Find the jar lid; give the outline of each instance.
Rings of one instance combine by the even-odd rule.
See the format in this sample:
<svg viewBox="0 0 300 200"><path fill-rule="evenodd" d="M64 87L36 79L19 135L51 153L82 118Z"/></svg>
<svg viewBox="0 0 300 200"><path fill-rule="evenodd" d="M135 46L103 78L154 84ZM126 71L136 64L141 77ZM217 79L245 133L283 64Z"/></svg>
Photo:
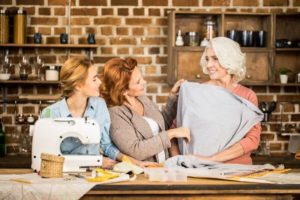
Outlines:
<svg viewBox="0 0 300 200"><path fill-rule="evenodd" d="M59 70L60 66L56 65L57 66L53 65L47 65L43 67L47 70Z"/></svg>
<svg viewBox="0 0 300 200"><path fill-rule="evenodd" d="M206 23L205 21L205 25L215 25L215 22L211 21L207 21Z"/></svg>
<svg viewBox="0 0 300 200"><path fill-rule="evenodd" d="M17 10L17 14L26 14L26 10L25 12L22 7Z"/></svg>
<svg viewBox="0 0 300 200"><path fill-rule="evenodd" d="M195 32L188 32L186 33L190 36L195 36L199 33Z"/></svg>

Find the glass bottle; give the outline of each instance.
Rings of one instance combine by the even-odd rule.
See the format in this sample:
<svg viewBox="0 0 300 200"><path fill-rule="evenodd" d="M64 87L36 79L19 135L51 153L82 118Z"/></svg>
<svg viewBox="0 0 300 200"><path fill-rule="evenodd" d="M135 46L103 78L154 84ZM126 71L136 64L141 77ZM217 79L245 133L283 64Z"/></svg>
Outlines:
<svg viewBox="0 0 300 200"><path fill-rule="evenodd" d="M4 59L3 68L3 72L1 73L6 73L6 74L10 73L11 62L10 64L7 52Z"/></svg>
<svg viewBox="0 0 300 200"><path fill-rule="evenodd" d="M26 12L22 9L24 8L19 8L16 15L14 17L14 43L19 44L24 44L26 41Z"/></svg>
<svg viewBox="0 0 300 200"><path fill-rule="evenodd" d="M23 80L27 80L28 78L28 73L29 65L28 60L24 57L26 56L23 56L22 61L20 65L20 72L19 70L20 75L20 79Z"/></svg>
<svg viewBox="0 0 300 200"><path fill-rule="evenodd" d="M5 135L3 126L1 118L0 119L0 157L4 157L5 155Z"/></svg>
<svg viewBox="0 0 300 200"><path fill-rule="evenodd" d="M216 37L217 33L216 26L216 22L214 21L212 16L208 16L205 21L204 26L205 24L204 29L205 27L204 34L204 38L208 39L206 40L210 40L215 37Z"/></svg>
<svg viewBox="0 0 300 200"><path fill-rule="evenodd" d="M4 58L4 61L0 60L0 80L9 80L11 76L11 63L10 63L8 58L8 54L6 54Z"/></svg>
<svg viewBox="0 0 300 200"><path fill-rule="evenodd" d="M178 32L175 43L176 46L183 46L184 44L183 38L181 34L181 30L178 30Z"/></svg>
<svg viewBox="0 0 300 200"><path fill-rule="evenodd" d="M37 57L36 61L35 66L34 70L35 68L35 73L37 80L44 80L43 64L41 59L38 55Z"/></svg>
<svg viewBox="0 0 300 200"><path fill-rule="evenodd" d="M9 19L7 14L6 9L1 9L0 12L0 43L3 44L8 43L8 36L9 38L8 30L9 32L8 19Z"/></svg>

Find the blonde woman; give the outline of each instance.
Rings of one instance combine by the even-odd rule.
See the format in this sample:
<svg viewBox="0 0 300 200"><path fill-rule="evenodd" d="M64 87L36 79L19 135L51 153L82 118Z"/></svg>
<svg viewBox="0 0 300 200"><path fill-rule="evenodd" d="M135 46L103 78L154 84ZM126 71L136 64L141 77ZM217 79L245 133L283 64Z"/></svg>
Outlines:
<svg viewBox="0 0 300 200"><path fill-rule="evenodd" d="M81 57L75 57L67 60L62 66L60 74L60 79L63 91L63 99L49 106L42 111L41 117L44 118L49 117L53 118L68 117L88 117L94 119L100 124L101 129L101 133L100 149L99 144L92 144L84 145L76 138L66 138L61 145L61 152L64 154L80 154L99 155L101 148L104 155L109 157L103 157L102 166L104 168L111 168L116 162L117 157L120 153L118 149L113 145L109 136L110 119L108 110L105 101L99 97L99 87L101 83L98 77L97 69L87 58Z"/></svg>

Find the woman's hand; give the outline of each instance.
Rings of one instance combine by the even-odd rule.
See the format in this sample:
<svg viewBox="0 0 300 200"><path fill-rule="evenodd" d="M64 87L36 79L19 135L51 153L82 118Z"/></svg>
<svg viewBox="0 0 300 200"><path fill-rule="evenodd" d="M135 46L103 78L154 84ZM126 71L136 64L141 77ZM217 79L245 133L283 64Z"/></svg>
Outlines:
<svg viewBox="0 0 300 200"><path fill-rule="evenodd" d="M103 155L102 162L102 166L100 166L104 169L112 169L113 167L113 166L118 162L107 157L104 157Z"/></svg>
<svg viewBox="0 0 300 200"><path fill-rule="evenodd" d="M174 138L183 138L187 140L187 142L190 142L191 141L190 130L188 128L184 127L178 127L180 128L169 129L167 132L170 139L170 140Z"/></svg>
<svg viewBox="0 0 300 200"><path fill-rule="evenodd" d="M171 95L174 95L178 94L181 84L186 80L183 79L181 79L177 81L172 88L170 92Z"/></svg>
<svg viewBox="0 0 300 200"><path fill-rule="evenodd" d="M157 163L157 162L144 161L142 162L141 162L139 166L143 168L148 167L163 167L162 164Z"/></svg>
<svg viewBox="0 0 300 200"><path fill-rule="evenodd" d="M213 161L213 158L208 156L204 156L197 154L191 154L192 156L196 156L195 157L200 159L201 160Z"/></svg>

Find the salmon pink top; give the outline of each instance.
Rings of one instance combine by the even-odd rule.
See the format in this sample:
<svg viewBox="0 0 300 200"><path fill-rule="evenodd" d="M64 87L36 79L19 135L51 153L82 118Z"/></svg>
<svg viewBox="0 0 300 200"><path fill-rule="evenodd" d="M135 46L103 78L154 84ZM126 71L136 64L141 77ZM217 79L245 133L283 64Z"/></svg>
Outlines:
<svg viewBox="0 0 300 200"><path fill-rule="evenodd" d="M252 164L251 153L252 151L257 149L259 145L261 131L261 127L260 122L252 127L243 139L239 141L239 143L242 147L244 151L243 155L234 159L226 161L225 163L231 163L248 164ZM258 106L258 100L256 95L254 91L239 84L234 88L231 92L238 96L239 96L251 102L255 105Z"/></svg>

